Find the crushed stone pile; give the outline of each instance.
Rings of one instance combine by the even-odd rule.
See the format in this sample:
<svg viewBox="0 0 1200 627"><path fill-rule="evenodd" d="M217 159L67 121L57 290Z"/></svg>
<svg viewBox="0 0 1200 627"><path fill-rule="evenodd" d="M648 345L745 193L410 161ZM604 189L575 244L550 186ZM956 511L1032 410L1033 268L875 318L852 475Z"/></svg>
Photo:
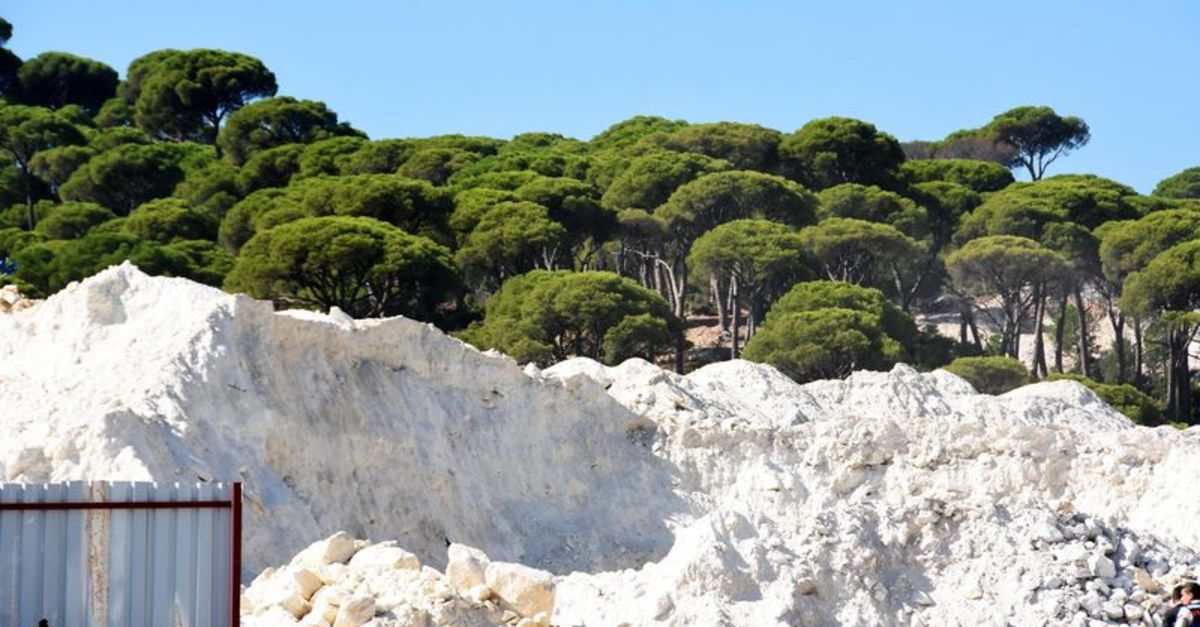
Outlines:
<svg viewBox="0 0 1200 627"><path fill-rule="evenodd" d="M541 371L469 347L424 324L402 319L354 321L338 313L273 312L270 305L177 279L150 278L129 265L112 268L25 310L0 318L0 479L7 481L240 479L246 483L246 624L367 625L417 624L692 625L1154 625L1165 588L1200 571L1200 502L1180 488L1200 467L1200 429L1137 428L1080 385L1067 381L1036 384L993 398L946 372L920 373L906 366L799 386L768 366L738 361L713 364L682 377L637 359L612 367L577 358ZM522 569L520 589L539 588L553 609L524 613L488 579L456 587L462 554L479 563ZM353 553L313 559L317 539L354 548Z"/></svg>
<svg viewBox="0 0 1200 627"><path fill-rule="evenodd" d="M514 624L520 627L548 627L554 606L555 584L553 574L514 563L493 562L481 551L461 544L451 544L445 574L422 564L416 556L391 542L372 544L340 532L307 548L282 567L265 569L241 595L245 627L295 625L306 627L358 627L367 623L375 627L404 627L416 625L456 625L464 627Z"/></svg>
<svg viewBox="0 0 1200 627"><path fill-rule="evenodd" d="M5 313L9 313L23 310L33 306L37 301L25 298L20 292L17 286L12 284L0 287L0 314Z"/></svg>

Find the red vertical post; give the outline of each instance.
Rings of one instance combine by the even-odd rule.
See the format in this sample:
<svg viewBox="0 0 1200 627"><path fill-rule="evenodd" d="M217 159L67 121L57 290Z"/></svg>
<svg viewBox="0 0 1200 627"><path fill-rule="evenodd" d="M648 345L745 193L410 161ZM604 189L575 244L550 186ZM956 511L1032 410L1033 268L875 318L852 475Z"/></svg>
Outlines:
<svg viewBox="0 0 1200 627"><path fill-rule="evenodd" d="M240 581L242 550L242 482L233 482L232 487L231 504L231 523L232 527L231 544L231 622L230 627L240 627Z"/></svg>

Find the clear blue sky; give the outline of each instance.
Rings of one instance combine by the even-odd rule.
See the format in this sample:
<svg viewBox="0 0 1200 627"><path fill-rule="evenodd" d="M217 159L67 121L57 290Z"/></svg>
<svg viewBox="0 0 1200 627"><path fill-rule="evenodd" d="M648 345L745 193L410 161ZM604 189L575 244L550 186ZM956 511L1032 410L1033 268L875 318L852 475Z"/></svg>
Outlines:
<svg viewBox="0 0 1200 627"><path fill-rule="evenodd" d="M725 120L757 123L788 132L817 116L840 115L865 119L903 140L940 138L952 130L983 124L998 112L1020 104L1045 104L1088 121L1094 137L1089 145L1052 168L1052 172L1090 172L1114 178L1147 193L1159 179L1200 163L1200 0L1054 0L991 2L914 0L873 2L581 0L532 1L504 0L343 1L281 0L8 0L0 11L16 27L10 47L25 59L46 50L62 50L102 60L122 72L131 60L154 49L209 47L238 50L261 58L277 75L281 94L326 101L344 119L376 138L459 132L504 137L535 129L586 138L634 114L655 114L697 122Z"/></svg>

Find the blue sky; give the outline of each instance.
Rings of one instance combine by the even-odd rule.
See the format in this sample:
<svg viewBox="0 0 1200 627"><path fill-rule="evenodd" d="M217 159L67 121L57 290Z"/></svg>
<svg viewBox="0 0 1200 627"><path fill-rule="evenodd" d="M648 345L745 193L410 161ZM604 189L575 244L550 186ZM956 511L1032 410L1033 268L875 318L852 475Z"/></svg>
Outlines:
<svg viewBox="0 0 1200 627"><path fill-rule="evenodd" d="M1093 172L1149 192L1159 179L1200 163L1200 2L1193 0L1130 1L1088 0L775 2L637 1L439 1L177 0L10 0L0 11L16 28L9 46L25 59L46 50L62 50L102 60L123 73L130 60L155 49L209 47L237 50L260 57L277 75L281 94L326 101L344 119L376 138L459 132L504 137L535 129L586 138L634 114L655 114L697 122L725 120L756 123L788 132L819 116L840 115L864 119L903 140L940 138L952 130L979 125L1011 106L1041 103L1088 121L1094 137L1088 146L1052 167L1052 172Z"/></svg>

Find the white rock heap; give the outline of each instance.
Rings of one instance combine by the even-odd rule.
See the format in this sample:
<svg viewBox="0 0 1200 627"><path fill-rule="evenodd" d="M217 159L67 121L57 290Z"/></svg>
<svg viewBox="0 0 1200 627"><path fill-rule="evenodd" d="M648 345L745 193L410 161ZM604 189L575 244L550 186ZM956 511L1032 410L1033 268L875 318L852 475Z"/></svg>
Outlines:
<svg viewBox="0 0 1200 627"><path fill-rule="evenodd" d="M247 625L539 624L570 625L1155 625L1164 591L1200 569L1200 502L1183 488L1200 470L1200 429L1137 428L1075 382L1038 383L996 398L980 394L946 372L919 373L907 367L799 386L767 366L734 361L680 376L636 359L613 368L575 359L541 372L468 347L430 327L403 319L354 321L305 312L273 312L269 305L176 279L150 278L124 265L102 273L26 310L0 317L0 480L243 480L247 486L246 581Z"/></svg>

